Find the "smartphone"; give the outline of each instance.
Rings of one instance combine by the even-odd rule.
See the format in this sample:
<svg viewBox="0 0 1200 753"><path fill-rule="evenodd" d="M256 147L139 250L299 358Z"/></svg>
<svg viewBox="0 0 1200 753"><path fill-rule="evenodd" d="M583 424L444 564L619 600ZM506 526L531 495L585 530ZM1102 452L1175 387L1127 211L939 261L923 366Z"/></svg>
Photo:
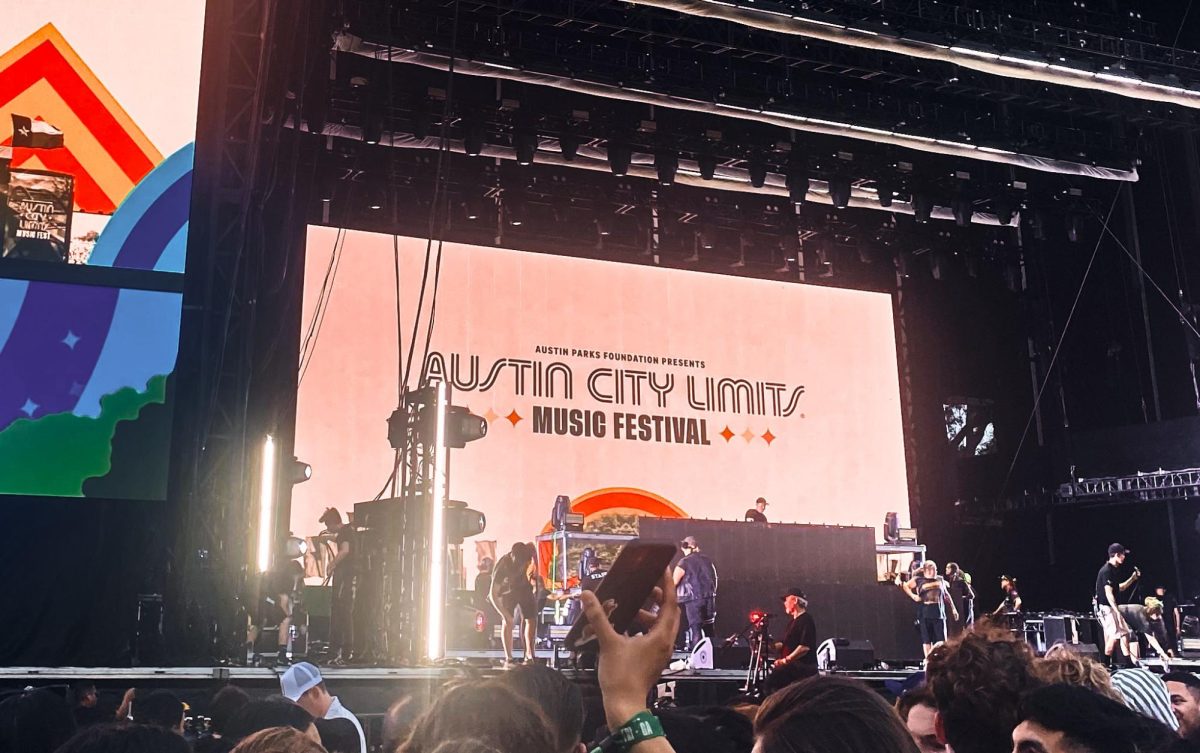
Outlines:
<svg viewBox="0 0 1200 753"><path fill-rule="evenodd" d="M677 547L674 543L647 542L633 539L623 547L594 593L601 604L611 599L615 601L616 607L610 615L610 621L616 632L621 633L628 631L639 611L661 579L664 572L677 553ZM564 640L564 646L570 650L576 650L588 642L581 640L584 628L589 622L582 610Z"/></svg>

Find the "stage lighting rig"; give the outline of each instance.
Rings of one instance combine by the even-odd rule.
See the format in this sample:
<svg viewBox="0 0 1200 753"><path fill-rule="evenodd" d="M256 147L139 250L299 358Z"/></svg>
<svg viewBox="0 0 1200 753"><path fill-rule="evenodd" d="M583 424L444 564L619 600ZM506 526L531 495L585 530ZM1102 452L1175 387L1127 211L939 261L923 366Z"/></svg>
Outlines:
<svg viewBox="0 0 1200 753"><path fill-rule="evenodd" d="M844 176L833 176L828 179L829 194L834 206L839 209L846 209L849 205L851 194L851 182L849 178Z"/></svg>
<svg viewBox="0 0 1200 753"><path fill-rule="evenodd" d="M538 138L535 130L529 127L520 127L513 132L513 145L518 165L527 166L533 163L538 146Z"/></svg>
<svg viewBox="0 0 1200 753"><path fill-rule="evenodd" d="M630 146L626 144L618 142L610 141L608 145L607 154L610 170L614 176L621 177L625 176L628 172L632 156L632 151Z"/></svg>
<svg viewBox="0 0 1200 753"><path fill-rule="evenodd" d="M697 156L697 164L701 177L705 180L711 180L714 178L717 165L717 159L712 153L704 152Z"/></svg>
<svg viewBox="0 0 1200 753"><path fill-rule="evenodd" d="M300 460L294 455L291 461L290 476L290 480L293 485L305 482L311 479L312 475L312 468L310 464Z"/></svg>
<svg viewBox="0 0 1200 753"><path fill-rule="evenodd" d="M767 167L765 162L761 153L756 152L750 156L747 164L747 168L749 175L749 181L752 186L756 188L760 188L764 186L767 172Z"/></svg>
<svg viewBox="0 0 1200 753"><path fill-rule="evenodd" d="M655 157L655 166L659 183L665 186L673 185L678 169L678 155L673 151L665 149L656 150Z"/></svg>
<svg viewBox="0 0 1200 753"><path fill-rule="evenodd" d="M576 158L580 142L579 137L572 131L568 129L564 129L559 135L558 140L561 153L564 160L568 162L573 162Z"/></svg>
<svg viewBox="0 0 1200 753"><path fill-rule="evenodd" d="M485 128L483 123L477 120L471 120L466 124L463 142L465 153L469 156L478 156L481 154L485 139Z"/></svg>
<svg viewBox="0 0 1200 753"><path fill-rule="evenodd" d="M466 538L478 535L484 532L486 528L486 516L481 512L468 507L466 502L455 500L450 500L445 505L447 538L450 545L457 546L461 545Z"/></svg>

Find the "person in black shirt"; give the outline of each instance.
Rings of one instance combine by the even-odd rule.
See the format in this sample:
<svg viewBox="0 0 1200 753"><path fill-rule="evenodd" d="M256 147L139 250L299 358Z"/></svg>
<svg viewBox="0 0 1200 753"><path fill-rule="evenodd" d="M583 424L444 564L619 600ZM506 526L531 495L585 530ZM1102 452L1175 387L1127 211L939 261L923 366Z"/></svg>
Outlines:
<svg viewBox="0 0 1200 753"><path fill-rule="evenodd" d="M332 664L344 664L353 651L354 621L355 555L353 527L343 522L340 512L335 508L327 508L319 520L334 537L335 555L329 566L328 574L332 581L333 591L331 605L330 648L335 654Z"/></svg>
<svg viewBox="0 0 1200 753"><path fill-rule="evenodd" d="M1004 594L1002 601L992 613L993 616L1008 615L1015 615L1020 614L1023 610L1023 604L1017 588L1017 582L1015 578L1007 575L1000 575L1000 586Z"/></svg>
<svg viewBox="0 0 1200 753"><path fill-rule="evenodd" d="M924 653L927 658L933 648L945 641L946 635L946 617L944 605L949 604L955 622L961 617L951 598L949 590L944 579L938 575L936 562L927 559L917 575L901 586L918 605L918 620Z"/></svg>
<svg viewBox="0 0 1200 753"><path fill-rule="evenodd" d="M816 654L817 640L815 621L807 611L808 603L807 597L800 588L791 588L782 598L785 612L792 618L781 641L774 645L780 656L774 663L768 682L769 692L773 692L792 683L817 674L817 658Z"/></svg>
<svg viewBox="0 0 1200 753"><path fill-rule="evenodd" d="M501 636L506 668L514 665L512 640L513 624L517 610L520 610L526 662L532 662L535 656L534 649L537 613L534 585L535 571L534 561L536 551L531 543L518 542L513 544L511 550L497 560L493 573L491 588L491 602L500 613L502 631Z"/></svg>
<svg viewBox="0 0 1200 753"><path fill-rule="evenodd" d="M953 621L950 626L949 637L956 637L974 623L974 611L973 607L976 596L969 573L962 570L957 563L952 562L947 564L945 571L945 580L950 592L951 598L961 618Z"/></svg>
<svg viewBox="0 0 1200 753"><path fill-rule="evenodd" d="M1095 601L1105 640L1105 655L1111 664L1114 648L1120 643L1123 655L1129 656L1128 638L1129 628L1118 608L1117 594L1128 589L1140 576L1140 572L1135 568L1134 572L1124 583L1119 580L1118 570L1125 561L1129 550L1119 543L1113 543L1108 548L1108 559L1098 572L1094 592Z"/></svg>
<svg viewBox="0 0 1200 753"><path fill-rule="evenodd" d="M744 516L745 521L750 522L764 523L768 522L765 513L765 509L768 504L764 497L758 497L755 503L755 507L747 510Z"/></svg>
<svg viewBox="0 0 1200 753"><path fill-rule="evenodd" d="M678 602L684 614L685 650L693 650L703 637L713 635L716 615L716 598L718 583L717 571L712 559L701 551L695 538L688 535L679 544L685 556L677 563L673 573L673 579L676 586Z"/></svg>

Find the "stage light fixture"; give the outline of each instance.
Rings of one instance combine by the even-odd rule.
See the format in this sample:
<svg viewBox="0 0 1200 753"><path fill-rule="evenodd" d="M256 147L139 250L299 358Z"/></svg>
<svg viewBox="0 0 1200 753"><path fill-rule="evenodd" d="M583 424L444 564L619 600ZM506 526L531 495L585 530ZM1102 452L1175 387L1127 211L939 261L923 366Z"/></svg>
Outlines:
<svg viewBox="0 0 1200 753"><path fill-rule="evenodd" d="M559 136L559 142L561 153L565 161L570 162L575 160L580 142L579 138L569 130L563 130Z"/></svg>
<svg viewBox="0 0 1200 753"><path fill-rule="evenodd" d="M462 205L463 207L464 217L468 220L473 221L479 219L482 213L481 202L479 197L473 195L469 195L464 198Z"/></svg>
<svg viewBox="0 0 1200 753"><path fill-rule="evenodd" d="M992 203L994 211L1001 225L1006 226L1011 226L1014 215L1014 209L1012 203L1005 199L998 199Z"/></svg>
<svg viewBox="0 0 1200 753"><path fill-rule="evenodd" d="M1070 242L1074 243L1078 242L1081 226L1081 218L1078 214L1070 213L1066 219L1067 237Z"/></svg>
<svg viewBox="0 0 1200 753"><path fill-rule="evenodd" d="M932 199L928 194L921 192L913 192L911 202L916 223L926 224L930 221L933 205Z"/></svg>
<svg viewBox="0 0 1200 753"><path fill-rule="evenodd" d="M460 406L449 406L447 418L447 446L453 448L463 448L468 443L486 436L488 429L487 421L480 416L470 413L467 408Z"/></svg>
<svg viewBox="0 0 1200 753"><path fill-rule="evenodd" d="M767 168L764 160L761 154L755 153L749 159L747 163L747 168L749 175L749 181L752 187L759 188L764 186L767 173Z"/></svg>
<svg viewBox="0 0 1200 753"><path fill-rule="evenodd" d="M290 476L290 480L293 485L305 482L311 479L312 475L312 468L310 464L300 460L294 455L291 461Z"/></svg>
<svg viewBox="0 0 1200 753"><path fill-rule="evenodd" d="M662 149L655 152L655 166L657 173L658 180L661 185L668 186L674 183L678 167L678 155L673 151Z"/></svg>
<svg viewBox="0 0 1200 753"><path fill-rule="evenodd" d="M260 465L257 562L258 572L265 573L270 568L272 561L272 543L274 539L274 508L278 460L275 439L268 433L262 445Z"/></svg>
<svg viewBox="0 0 1200 753"><path fill-rule="evenodd" d="M293 560L305 556L308 550L307 542L302 538L294 536L288 536L284 541L283 552L285 558Z"/></svg>
<svg viewBox="0 0 1200 753"><path fill-rule="evenodd" d="M851 194L851 182L849 178L844 176L834 176L829 179L828 184L830 197L835 207L839 209L846 209L849 205Z"/></svg>
<svg viewBox="0 0 1200 753"><path fill-rule="evenodd" d="M893 185L889 182L881 180L877 182L876 187L878 201L881 207L891 207L893 203L895 192Z"/></svg>
<svg viewBox="0 0 1200 753"><path fill-rule="evenodd" d="M485 138L485 130L483 124L478 121L471 121L467 123L464 136L464 151L469 156L478 156L481 154Z"/></svg>
<svg viewBox="0 0 1200 753"><path fill-rule="evenodd" d="M465 502L452 500L446 504L446 527L448 542L453 545L461 545L466 538L483 533L486 528L486 516L482 512L469 508Z"/></svg>
<svg viewBox="0 0 1200 753"><path fill-rule="evenodd" d="M697 156L697 164L702 179L711 181L714 177L717 164L716 156L708 153L704 153Z"/></svg>
<svg viewBox="0 0 1200 753"><path fill-rule="evenodd" d="M613 175L618 177L622 177L626 175L630 164L632 155L631 148L627 145L614 142L610 142L607 150L607 154L610 170Z"/></svg>
<svg viewBox="0 0 1200 753"><path fill-rule="evenodd" d="M604 219L597 218L595 221L596 230L598 236L603 237L609 236L611 233L611 227L608 221Z"/></svg>
<svg viewBox="0 0 1200 753"><path fill-rule="evenodd" d="M513 144L518 164L523 166L527 166L533 163L537 149L538 141L536 133L529 129L522 128L515 131L513 135Z"/></svg>
<svg viewBox="0 0 1200 753"><path fill-rule="evenodd" d="M375 145L379 143L382 137L383 123L381 117L377 117L373 112L368 111L364 113L363 128L363 139L366 144L371 145Z"/></svg>
<svg viewBox="0 0 1200 753"><path fill-rule="evenodd" d="M974 210L972 201L967 198L960 197L952 200L952 210L957 227L966 227L970 225Z"/></svg>
<svg viewBox="0 0 1200 753"><path fill-rule="evenodd" d="M367 199L366 204L368 208L373 211L377 211L383 209L386 204L387 194L383 186L373 180L368 180L366 187L366 191Z"/></svg>
<svg viewBox="0 0 1200 753"><path fill-rule="evenodd" d="M432 457L427 469L431 477L429 544L427 570L428 574L426 616L426 658L435 661L443 657L445 641L444 626L447 546L445 511L447 499L447 419L449 411L448 389L445 382L437 381L434 385L434 441Z"/></svg>
<svg viewBox="0 0 1200 753"><path fill-rule="evenodd" d="M523 225L525 218L525 211L524 200L510 189L505 189L501 198L501 204L506 222L510 225L515 227Z"/></svg>

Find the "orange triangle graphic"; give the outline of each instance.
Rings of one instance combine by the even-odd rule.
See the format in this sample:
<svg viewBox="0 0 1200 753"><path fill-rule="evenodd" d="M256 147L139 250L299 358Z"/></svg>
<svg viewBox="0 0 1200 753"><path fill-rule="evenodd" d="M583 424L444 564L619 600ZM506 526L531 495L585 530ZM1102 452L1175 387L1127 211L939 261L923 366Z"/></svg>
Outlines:
<svg viewBox="0 0 1200 753"><path fill-rule="evenodd" d="M12 113L41 119L64 131L64 148L44 150L13 149L13 167L43 165L52 170L72 173L76 178L76 209L85 212L110 214L138 182L163 159L160 153L113 96L52 24L47 24L0 56L0 144L12 143Z"/></svg>

